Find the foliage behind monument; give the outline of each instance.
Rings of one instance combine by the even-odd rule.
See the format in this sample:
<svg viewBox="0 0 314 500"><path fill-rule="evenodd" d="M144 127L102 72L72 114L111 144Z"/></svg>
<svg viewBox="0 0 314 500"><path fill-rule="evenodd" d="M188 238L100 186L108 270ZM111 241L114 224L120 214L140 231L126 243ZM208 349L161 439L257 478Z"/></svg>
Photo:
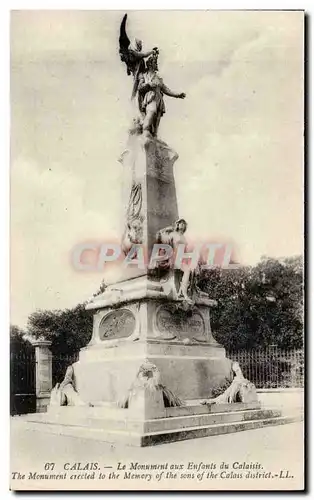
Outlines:
<svg viewBox="0 0 314 500"><path fill-rule="evenodd" d="M212 310L212 327L218 341L227 349L237 350L268 346L274 344L283 349L301 348L303 344L303 267L301 257L292 257L280 260L269 258L263 258L255 267L242 267L238 269L226 270L219 268L203 271L198 285L219 303ZM32 313L29 317L27 329L28 334L36 338L42 337L52 340L52 352L57 355L59 353L75 353L89 342L92 331L92 314L85 309L85 304L80 304L75 307L63 310L39 310ZM105 286L102 282L101 288L94 295L101 293Z"/></svg>

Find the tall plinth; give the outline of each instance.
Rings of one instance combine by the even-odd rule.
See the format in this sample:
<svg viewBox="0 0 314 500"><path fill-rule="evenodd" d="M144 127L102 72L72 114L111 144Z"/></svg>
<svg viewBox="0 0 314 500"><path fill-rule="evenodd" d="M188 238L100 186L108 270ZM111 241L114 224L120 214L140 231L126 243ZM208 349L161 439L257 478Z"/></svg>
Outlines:
<svg viewBox="0 0 314 500"><path fill-rule="evenodd" d="M124 279L109 285L103 294L96 297L86 307L95 311L93 333L89 346L81 350L79 360L75 367L77 388L82 398L91 402L119 402L126 396L136 378L142 364L148 362L156 366L160 374L160 383L166 387L182 401L205 398L211 396L211 389L218 386L231 376L231 362L226 357L224 348L216 342L212 335L210 323L210 308L216 304L204 294L196 294L189 302L177 296L178 286L174 273L170 272L163 276L136 267L131 265L123 271ZM141 243L146 250L148 259L158 231L173 224L178 218L178 210L173 168L178 155L165 143L157 139L144 140L141 136L130 137L128 148L120 158L125 170L125 182L128 193L128 201L125 212L126 228L123 239L126 252L135 243Z"/></svg>
<svg viewBox="0 0 314 500"><path fill-rule="evenodd" d="M157 139L149 139L142 136L130 135L126 149L119 158L123 168L123 190L122 202L124 209L123 217L124 229L122 237L122 249L125 255L137 244L141 245L144 254L145 264L145 270L141 266L129 265L127 269L122 266L120 270L120 276L118 281L123 281L132 277L147 274L147 266L153 245L156 241L156 234L160 229L173 224L178 218L178 210L175 183L173 169L175 162L178 158L178 154L164 142Z"/></svg>

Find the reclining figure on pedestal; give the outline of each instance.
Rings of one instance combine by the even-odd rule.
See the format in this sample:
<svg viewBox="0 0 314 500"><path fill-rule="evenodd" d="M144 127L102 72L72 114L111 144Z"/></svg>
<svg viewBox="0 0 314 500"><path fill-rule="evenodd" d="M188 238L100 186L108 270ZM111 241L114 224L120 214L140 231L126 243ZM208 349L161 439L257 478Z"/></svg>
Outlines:
<svg viewBox="0 0 314 500"><path fill-rule="evenodd" d="M258 399L255 385L244 377L242 371L238 362L232 362L232 371L234 375L233 381L229 387L220 395L218 397L207 400L201 402L202 405L209 404L215 404L238 403L254 403L258 402Z"/></svg>
<svg viewBox="0 0 314 500"><path fill-rule="evenodd" d="M147 360L146 359L140 366L135 379L131 385L129 390L125 396L118 402L118 406L122 408L135 409L140 408L144 401L149 401L151 407L162 408L178 406L181 406L185 403L179 399L172 391L160 382L161 375L159 370L156 365Z"/></svg>
<svg viewBox="0 0 314 500"><path fill-rule="evenodd" d="M80 397L76 389L75 385L74 369L72 364L67 368L65 376L61 384L57 383L51 392L50 402L49 407L61 406L93 406L89 403L85 403Z"/></svg>

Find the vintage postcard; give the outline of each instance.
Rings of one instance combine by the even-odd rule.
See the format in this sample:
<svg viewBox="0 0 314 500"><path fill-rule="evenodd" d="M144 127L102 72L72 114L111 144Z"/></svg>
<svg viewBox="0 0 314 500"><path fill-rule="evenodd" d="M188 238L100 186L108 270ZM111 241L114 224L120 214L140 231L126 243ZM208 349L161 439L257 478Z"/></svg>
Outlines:
<svg viewBox="0 0 314 500"><path fill-rule="evenodd" d="M11 12L11 261L10 393L11 449L10 489L15 490L304 490L304 380L303 259L304 11L140 11L20 10Z"/></svg>

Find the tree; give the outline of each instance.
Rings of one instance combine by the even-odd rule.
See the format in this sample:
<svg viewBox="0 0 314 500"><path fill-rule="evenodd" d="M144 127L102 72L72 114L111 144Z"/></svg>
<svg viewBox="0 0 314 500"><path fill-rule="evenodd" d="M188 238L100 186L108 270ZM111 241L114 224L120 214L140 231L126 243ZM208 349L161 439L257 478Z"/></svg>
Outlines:
<svg viewBox="0 0 314 500"><path fill-rule="evenodd" d="M279 260L268 258L263 258L259 264L254 268L253 279L256 285L260 287L264 300L263 306L258 309L259 320L259 328L258 335L262 337L265 344L275 344L284 349L299 348L303 347L303 267L301 257L292 257Z"/></svg>
<svg viewBox="0 0 314 500"><path fill-rule="evenodd" d="M302 258L298 256L284 259L276 259L265 257L255 266L243 266L237 269L223 269L219 267L203 271L198 279L198 286L217 302L217 306L211 309L211 325L216 339L229 350L251 349L259 347L264 347L274 344L283 349L301 348L303 344L303 267ZM85 308L86 304L84 303L70 309L51 311L36 311L29 316L27 332L35 338L42 337L52 341L52 353L73 355L89 342L92 333L93 313ZM105 292L106 286L103 281L93 297Z"/></svg>
<svg viewBox="0 0 314 500"><path fill-rule="evenodd" d="M27 340L26 336L26 332L21 328L15 325L10 325L10 352L18 353L19 352L24 352L24 351L32 349L32 347L31 343Z"/></svg>
<svg viewBox="0 0 314 500"><path fill-rule="evenodd" d="M85 304L80 304L75 307L63 310L38 310L34 312L29 316L27 329L29 334L35 338L44 338L52 342L51 349L54 354L62 353L63 354L72 354L76 352L87 344L91 338L93 321L91 312L85 309Z"/></svg>
<svg viewBox="0 0 314 500"><path fill-rule="evenodd" d="M42 338L52 341L51 350L54 355L71 355L78 352L81 348L87 345L91 338L93 325L93 312L86 310L86 301L72 308L68 308L63 310L38 310L29 315L28 322L27 331L30 336L37 339ZM103 280L98 289L93 295L93 297L97 296L104 292L106 288L106 284Z"/></svg>
<svg viewBox="0 0 314 500"><path fill-rule="evenodd" d="M299 256L280 260L264 257L255 267L243 267L233 270L217 268L204 271L199 282L200 288L207 292L212 298L217 300L217 307L212 308L212 327L217 340L230 350L249 349L268 346L273 343L282 349L301 348L303 344L303 271L302 260Z"/></svg>

